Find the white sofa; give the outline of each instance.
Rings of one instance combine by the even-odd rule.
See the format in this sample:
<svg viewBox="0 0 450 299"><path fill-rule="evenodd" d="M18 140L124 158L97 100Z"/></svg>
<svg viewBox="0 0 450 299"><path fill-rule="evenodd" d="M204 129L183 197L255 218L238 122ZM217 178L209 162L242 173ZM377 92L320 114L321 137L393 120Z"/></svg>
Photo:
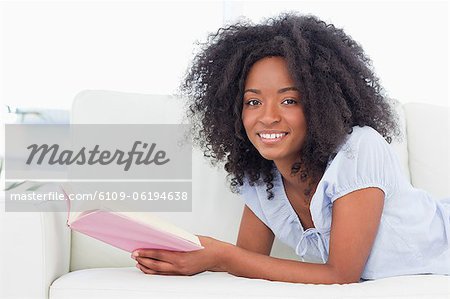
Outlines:
<svg viewBox="0 0 450 299"><path fill-rule="evenodd" d="M66 213L7 213L1 212L1 229L2 255L1 298L231 298L450 298L450 277L439 275L421 275L396 277L345 285L315 285L286 283L236 277L226 273L206 272L192 276L163 276L145 275L135 267L135 261L130 258L130 254L80 234L72 232L65 226ZM406 133L403 142L394 144L403 164L405 172L415 187L426 189L439 198L450 195L449 172L450 167L449 143L450 129L449 108L422 104L408 104L398 107ZM196 234L207 235L235 244L244 201L229 191L223 169L211 167L198 149L193 151L193 212L155 213ZM72 123L180 123L184 104L174 97L125 93L109 91L83 91L75 97L72 113ZM271 256L296 259L295 253L285 245L276 241Z"/></svg>

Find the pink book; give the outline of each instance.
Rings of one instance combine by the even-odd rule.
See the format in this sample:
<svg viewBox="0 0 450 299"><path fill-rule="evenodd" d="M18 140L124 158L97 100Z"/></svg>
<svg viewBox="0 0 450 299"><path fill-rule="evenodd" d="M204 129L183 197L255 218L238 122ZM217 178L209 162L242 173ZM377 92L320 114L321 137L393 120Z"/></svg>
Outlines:
<svg viewBox="0 0 450 299"><path fill-rule="evenodd" d="M158 249L162 249L174 251L191 251L203 249L197 236L183 230L172 224L162 220L149 213L131 212L121 212L104 209L95 209L77 213L70 213L70 201L64 189L62 189L68 204L68 208L67 225L73 230L89 236L131 253L133 251L140 248Z"/></svg>

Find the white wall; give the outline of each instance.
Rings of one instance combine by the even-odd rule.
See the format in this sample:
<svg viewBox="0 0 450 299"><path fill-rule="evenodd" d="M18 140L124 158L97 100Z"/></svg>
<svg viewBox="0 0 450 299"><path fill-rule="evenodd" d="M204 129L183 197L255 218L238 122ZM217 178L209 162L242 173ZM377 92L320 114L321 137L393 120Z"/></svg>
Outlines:
<svg viewBox="0 0 450 299"><path fill-rule="evenodd" d="M71 101L77 92L84 89L107 89L123 91L166 94L175 92L192 56L195 40L204 41L208 32L216 31L224 22L228 23L240 15L244 15L256 21L282 11L291 10L315 14L324 20L342 28L362 45L373 61L376 71L389 95L404 102L417 101L449 105L448 42L448 2L370 2L366 1L350 2L337 1L245 2L226 1L180 2L107 2L66 1L50 2L14 2L1 2L1 35L0 96L3 102L14 106L37 107L70 108Z"/></svg>
<svg viewBox="0 0 450 299"><path fill-rule="evenodd" d="M2 62L1 72L2 80L1 97L4 102L18 106L36 106L70 108L73 97L82 89L104 89L135 92L165 94L174 92L192 56L193 44L196 39L204 39L206 33L220 27L222 23L222 2L205 3L195 2L84 2L79 1L37 2L28 3L15 1L1 4L2 36L1 40Z"/></svg>

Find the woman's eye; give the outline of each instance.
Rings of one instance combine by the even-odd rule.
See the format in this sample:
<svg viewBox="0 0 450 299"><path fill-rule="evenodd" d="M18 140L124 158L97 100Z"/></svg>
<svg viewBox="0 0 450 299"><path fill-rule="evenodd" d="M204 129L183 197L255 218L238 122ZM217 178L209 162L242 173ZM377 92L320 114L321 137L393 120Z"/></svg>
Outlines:
<svg viewBox="0 0 450 299"><path fill-rule="evenodd" d="M246 101L246 105L253 106L258 105L259 103L259 101L254 99L253 99Z"/></svg>
<svg viewBox="0 0 450 299"><path fill-rule="evenodd" d="M286 99L282 102L288 104L294 104L298 102L294 99L290 98L288 99Z"/></svg>

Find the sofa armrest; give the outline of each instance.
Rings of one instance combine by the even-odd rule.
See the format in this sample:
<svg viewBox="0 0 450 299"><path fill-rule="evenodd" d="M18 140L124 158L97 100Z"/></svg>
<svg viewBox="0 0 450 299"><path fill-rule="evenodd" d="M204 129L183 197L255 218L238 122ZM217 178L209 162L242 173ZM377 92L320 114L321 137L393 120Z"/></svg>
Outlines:
<svg viewBox="0 0 450 299"><path fill-rule="evenodd" d="M60 212L5 212L4 191L0 196L0 237L3 245L1 247L0 274L1 287L0 298L48 298L49 287L55 279L69 272L71 231L65 226L66 213Z"/></svg>

